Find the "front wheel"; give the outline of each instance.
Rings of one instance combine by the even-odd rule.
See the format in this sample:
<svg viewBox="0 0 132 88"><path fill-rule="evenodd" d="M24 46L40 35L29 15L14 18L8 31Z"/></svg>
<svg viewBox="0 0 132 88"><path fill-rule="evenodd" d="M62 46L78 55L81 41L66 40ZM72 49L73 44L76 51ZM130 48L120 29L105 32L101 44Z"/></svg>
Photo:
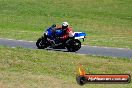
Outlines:
<svg viewBox="0 0 132 88"><path fill-rule="evenodd" d="M46 40L47 42L47 40L42 37L38 39L36 43L36 46L39 48L37 49L42 49L47 48Z"/></svg>
<svg viewBox="0 0 132 88"><path fill-rule="evenodd" d="M69 39L68 41L67 39L66 46L67 50L70 52L74 52L78 51L81 47L81 42L77 39Z"/></svg>

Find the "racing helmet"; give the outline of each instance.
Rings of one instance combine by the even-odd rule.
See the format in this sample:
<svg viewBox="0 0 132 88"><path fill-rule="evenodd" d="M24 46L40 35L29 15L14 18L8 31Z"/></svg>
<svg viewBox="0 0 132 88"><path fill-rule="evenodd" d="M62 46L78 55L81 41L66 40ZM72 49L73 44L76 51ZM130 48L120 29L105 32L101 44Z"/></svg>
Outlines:
<svg viewBox="0 0 132 88"><path fill-rule="evenodd" d="M62 29L66 29L69 25L68 22L62 22Z"/></svg>

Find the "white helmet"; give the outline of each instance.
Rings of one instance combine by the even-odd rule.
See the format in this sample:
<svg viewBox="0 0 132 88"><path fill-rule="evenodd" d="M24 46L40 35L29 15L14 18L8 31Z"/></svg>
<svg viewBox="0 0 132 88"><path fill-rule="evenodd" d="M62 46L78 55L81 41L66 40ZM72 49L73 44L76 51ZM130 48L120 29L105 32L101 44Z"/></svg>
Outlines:
<svg viewBox="0 0 132 88"><path fill-rule="evenodd" d="M62 27L66 27L66 29L69 25L68 22L63 22L62 25Z"/></svg>

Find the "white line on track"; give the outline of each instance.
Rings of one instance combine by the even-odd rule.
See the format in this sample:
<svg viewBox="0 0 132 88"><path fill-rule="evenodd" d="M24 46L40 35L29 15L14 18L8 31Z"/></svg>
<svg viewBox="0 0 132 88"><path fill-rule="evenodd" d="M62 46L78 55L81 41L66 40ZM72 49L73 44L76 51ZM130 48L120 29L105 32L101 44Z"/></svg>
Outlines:
<svg viewBox="0 0 132 88"><path fill-rule="evenodd" d="M10 47L13 48L17 48L15 47Z"/></svg>
<svg viewBox="0 0 132 88"><path fill-rule="evenodd" d="M101 48L112 49L113 48L114 49L116 47L110 47L98 46L91 46L89 47ZM128 48L117 48L115 49L125 50L126 49L130 49Z"/></svg>
<svg viewBox="0 0 132 88"><path fill-rule="evenodd" d="M7 38L0 38L0 39L5 40L9 40L16 41L27 42L34 42L36 41L32 41L22 40L11 39Z"/></svg>

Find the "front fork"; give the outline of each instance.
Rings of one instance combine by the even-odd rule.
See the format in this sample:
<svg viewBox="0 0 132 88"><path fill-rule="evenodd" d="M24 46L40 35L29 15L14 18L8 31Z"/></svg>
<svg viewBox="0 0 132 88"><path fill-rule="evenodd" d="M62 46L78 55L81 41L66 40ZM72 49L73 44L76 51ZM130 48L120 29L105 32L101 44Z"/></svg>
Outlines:
<svg viewBox="0 0 132 88"><path fill-rule="evenodd" d="M40 38L42 39L42 43L45 44L47 39L47 35L45 34Z"/></svg>

